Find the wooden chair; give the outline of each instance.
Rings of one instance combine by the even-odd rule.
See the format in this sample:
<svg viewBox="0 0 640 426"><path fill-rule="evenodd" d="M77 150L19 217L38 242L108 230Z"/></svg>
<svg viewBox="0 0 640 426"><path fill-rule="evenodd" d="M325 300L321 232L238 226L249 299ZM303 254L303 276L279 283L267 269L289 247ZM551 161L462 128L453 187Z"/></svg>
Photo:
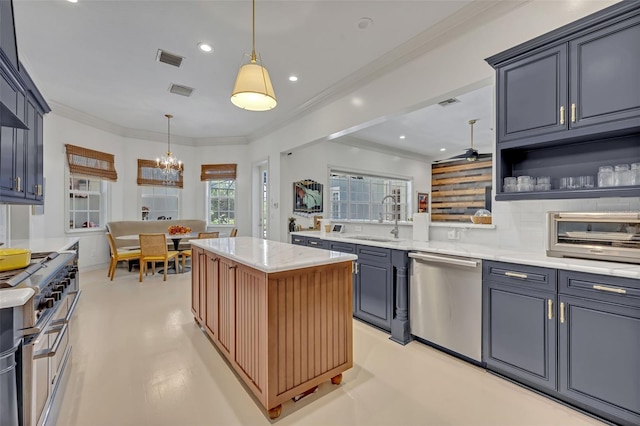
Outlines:
<svg viewBox="0 0 640 426"><path fill-rule="evenodd" d="M152 262L152 271L155 275L155 262L162 261L164 262L164 277L163 281L166 281L168 262L172 258L177 272L178 265L177 261L178 251L169 251L167 247L167 243L165 234L139 234L140 248L140 272L139 281L142 282L142 278L143 270L147 275L148 271L147 262Z"/></svg>
<svg viewBox="0 0 640 426"><path fill-rule="evenodd" d="M198 235L197 239L219 238L219 232L199 232ZM188 250L184 250L181 252L182 256L182 267L183 271L185 270L186 260L187 257L191 257L192 255L192 251L193 250L189 249Z"/></svg>
<svg viewBox="0 0 640 426"><path fill-rule="evenodd" d="M110 248L111 255L110 262L108 270L108 276L112 282L114 277L116 267L118 262L121 261L127 260L127 261L139 259L141 254L140 250L130 250L118 249L116 245L115 241L111 233L106 233L108 240Z"/></svg>
<svg viewBox="0 0 640 426"><path fill-rule="evenodd" d="M237 228L233 228L230 234L230 237L236 237L238 232Z"/></svg>

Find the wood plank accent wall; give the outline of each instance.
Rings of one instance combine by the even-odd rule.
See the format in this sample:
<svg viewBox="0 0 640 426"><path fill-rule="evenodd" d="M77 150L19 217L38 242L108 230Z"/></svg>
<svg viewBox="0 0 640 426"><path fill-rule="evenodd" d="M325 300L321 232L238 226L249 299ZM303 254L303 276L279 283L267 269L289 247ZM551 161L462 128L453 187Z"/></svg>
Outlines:
<svg viewBox="0 0 640 426"><path fill-rule="evenodd" d="M486 208L490 209L491 201L492 171L493 162L491 157L471 162L464 160L436 164L432 164L431 222L470 222L470 216L480 209Z"/></svg>

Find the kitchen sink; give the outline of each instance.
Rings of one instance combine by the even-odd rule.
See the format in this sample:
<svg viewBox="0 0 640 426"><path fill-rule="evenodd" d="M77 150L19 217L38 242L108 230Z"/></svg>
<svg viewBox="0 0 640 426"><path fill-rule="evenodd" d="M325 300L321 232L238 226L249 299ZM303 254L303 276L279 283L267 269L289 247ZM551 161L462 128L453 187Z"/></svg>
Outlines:
<svg viewBox="0 0 640 426"><path fill-rule="evenodd" d="M369 236L353 236L349 237L345 237L351 239L370 241L377 242L399 242L402 240L381 237Z"/></svg>

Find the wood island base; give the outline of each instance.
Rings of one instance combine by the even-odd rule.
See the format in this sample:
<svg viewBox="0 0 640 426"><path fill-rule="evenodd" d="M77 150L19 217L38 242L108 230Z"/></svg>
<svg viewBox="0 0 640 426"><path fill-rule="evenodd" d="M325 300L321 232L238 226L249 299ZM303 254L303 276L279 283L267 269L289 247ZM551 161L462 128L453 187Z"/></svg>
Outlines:
<svg viewBox="0 0 640 426"><path fill-rule="evenodd" d="M192 310L194 317L235 371L267 411L269 418L274 419L281 415L283 403L310 390L327 381L337 385L341 383L342 373L353 366L352 339L352 260L297 269L268 273L250 267L199 247L193 247L192 266Z"/></svg>

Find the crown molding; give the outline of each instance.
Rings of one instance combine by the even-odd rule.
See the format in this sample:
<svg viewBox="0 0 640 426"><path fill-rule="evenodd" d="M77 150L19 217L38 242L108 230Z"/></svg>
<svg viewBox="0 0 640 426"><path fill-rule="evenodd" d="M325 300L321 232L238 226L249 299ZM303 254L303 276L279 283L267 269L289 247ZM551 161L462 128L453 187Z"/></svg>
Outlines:
<svg viewBox="0 0 640 426"><path fill-rule="evenodd" d="M259 136L276 131L290 123L368 84L395 69L433 50L473 29L492 21L527 3L532 0L514 0L510 1L496 0L476 0L384 55L376 59L312 98L297 108L286 117L268 124L249 135L249 140L256 140Z"/></svg>
<svg viewBox="0 0 640 426"><path fill-rule="evenodd" d="M154 132L124 127L70 107L55 101L48 101L53 113L60 116L94 128L127 138L158 142L167 142L167 133ZM238 145L246 145L249 141L247 137L218 137L196 138L187 137L171 134L171 142L177 145L190 146L207 146Z"/></svg>

